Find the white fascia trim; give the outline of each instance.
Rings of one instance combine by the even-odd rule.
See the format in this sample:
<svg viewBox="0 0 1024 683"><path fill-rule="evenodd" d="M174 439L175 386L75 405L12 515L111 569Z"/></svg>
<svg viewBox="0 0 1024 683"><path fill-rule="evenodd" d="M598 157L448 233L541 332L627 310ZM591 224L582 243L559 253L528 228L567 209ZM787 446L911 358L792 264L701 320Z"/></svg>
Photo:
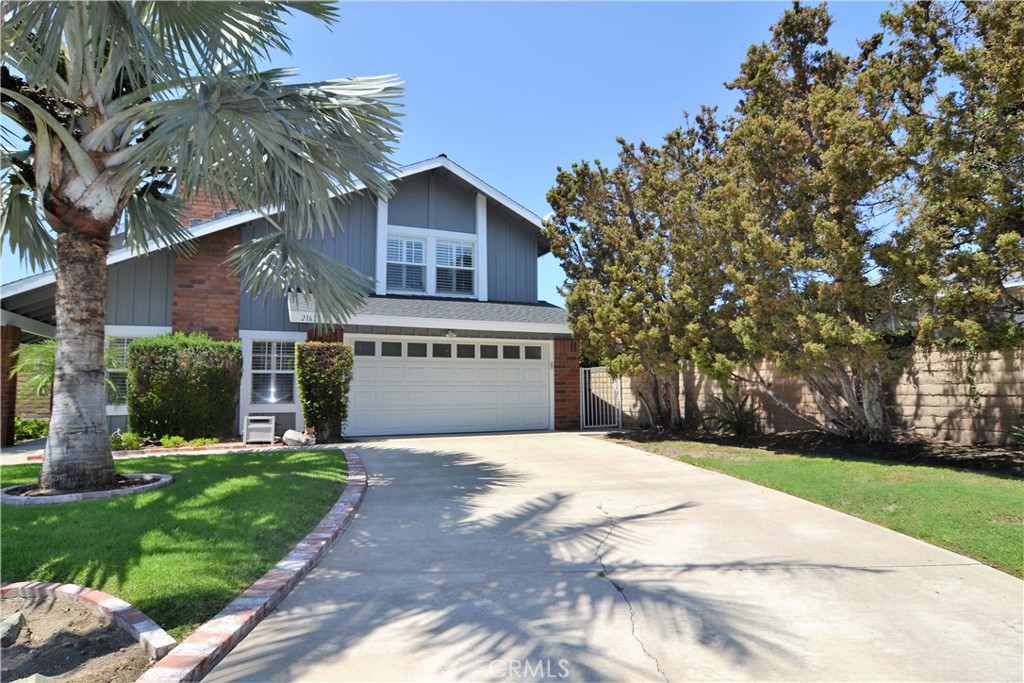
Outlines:
<svg viewBox="0 0 1024 683"><path fill-rule="evenodd" d="M383 296L387 294L386 275L387 259L388 222L389 204L387 199L379 198L377 202L376 229L376 245L375 274L376 278L375 291L377 295Z"/></svg>
<svg viewBox="0 0 1024 683"><path fill-rule="evenodd" d="M105 333L107 336L128 338L151 337L171 333L173 329L169 326L139 326L117 325L105 325Z"/></svg>
<svg viewBox="0 0 1024 683"><path fill-rule="evenodd" d="M56 333L55 326L44 323L10 311L2 310L0 313L0 324L7 326L14 326L19 328L23 331L39 336L49 338L54 338Z"/></svg>
<svg viewBox="0 0 1024 683"><path fill-rule="evenodd" d="M439 156L402 167L394 177L398 179L436 168L444 168L496 201L504 205L511 211L540 229L542 228L542 222L539 216L506 195L492 186L446 157Z"/></svg>
<svg viewBox="0 0 1024 683"><path fill-rule="evenodd" d="M487 203L486 196L482 193L478 192L476 196L475 217L475 223L477 239L477 296L480 301L488 301L488 252L487 239L488 235L487 212Z"/></svg>
<svg viewBox="0 0 1024 683"><path fill-rule="evenodd" d="M355 314L347 320L346 325L400 327L413 328L454 329L476 331L511 332L567 335L571 333L567 324L538 323L473 320L370 315L366 314Z"/></svg>
<svg viewBox="0 0 1024 683"><path fill-rule="evenodd" d="M253 210L249 210L230 215L223 218L208 221L189 229L193 240L264 216L264 214ZM55 271L49 271L35 275L1 286L0 291L3 297L12 296L44 286L55 282ZM150 241L140 253L128 248L121 248L110 253L107 258L107 266L112 265L138 257L142 257L161 250L167 248L162 242Z"/></svg>

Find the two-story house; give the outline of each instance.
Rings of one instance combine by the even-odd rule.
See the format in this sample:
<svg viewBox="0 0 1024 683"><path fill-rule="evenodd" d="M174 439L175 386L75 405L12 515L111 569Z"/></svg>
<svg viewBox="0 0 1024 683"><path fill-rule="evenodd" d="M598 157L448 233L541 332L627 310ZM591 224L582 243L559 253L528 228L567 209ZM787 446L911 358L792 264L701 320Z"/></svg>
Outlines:
<svg viewBox="0 0 1024 683"><path fill-rule="evenodd" d="M442 155L401 169L394 177L395 193L387 200L377 200L361 189L342 198L343 231L309 241L325 253L371 276L377 284L366 305L330 338L342 338L354 348L355 361L347 436L576 428L579 419L578 358L563 309L537 300L537 258L548 252L539 217ZM110 253L106 333L116 347L123 350L131 339L173 331L202 331L217 339L241 339L244 361L239 400L239 424L248 415L276 415L278 430L303 427L294 373L294 343L316 338L308 303L300 297L275 303L243 292L239 276L223 263L229 249L268 230L266 220L253 211L222 212L211 203L194 202L185 214L199 247L191 258L182 258L165 249L139 256L122 249ZM45 272L2 287L4 357L22 334L53 336L54 276ZM112 429L127 424L123 392L113 391L107 408ZM5 421L13 409L6 397L11 388L4 373ZM114 373L112 379L123 386L124 377Z"/></svg>

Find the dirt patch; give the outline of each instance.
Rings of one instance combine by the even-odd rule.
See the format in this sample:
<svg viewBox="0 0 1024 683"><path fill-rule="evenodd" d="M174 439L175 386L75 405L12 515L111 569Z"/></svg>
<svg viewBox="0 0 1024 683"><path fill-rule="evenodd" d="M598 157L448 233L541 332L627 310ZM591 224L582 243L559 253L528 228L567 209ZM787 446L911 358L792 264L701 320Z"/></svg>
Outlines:
<svg viewBox="0 0 1024 683"><path fill-rule="evenodd" d="M105 681L112 683L132 683L152 664L145 650L125 631L81 605L51 598L40 599L6 598L0 601L0 612L4 617L20 610L27 620L15 644L3 649L0 665L0 677L4 681L14 681L37 673L71 683Z"/></svg>
<svg viewBox="0 0 1024 683"><path fill-rule="evenodd" d="M858 442L815 431L786 432L741 438L704 432L673 432L646 430L609 434L608 438L628 445L653 441L688 441L792 453L813 457L825 457L962 469L998 476L1018 478L1024 476L1024 449L998 446L978 446L937 441L906 433L897 432L892 442L882 443Z"/></svg>

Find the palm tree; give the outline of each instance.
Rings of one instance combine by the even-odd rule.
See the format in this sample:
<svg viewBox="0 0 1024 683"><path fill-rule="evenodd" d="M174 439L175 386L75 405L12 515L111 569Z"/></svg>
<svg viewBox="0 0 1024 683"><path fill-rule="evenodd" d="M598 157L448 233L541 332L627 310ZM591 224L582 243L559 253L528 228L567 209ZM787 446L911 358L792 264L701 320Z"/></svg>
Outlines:
<svg viewBox="0 0 1024 683"><path fill-rule="evenodd" d="M288 83L288 69L259 70L273 49L288 52L289 40L282 30L291 11L304 12L330 25L337 17L331 2L154 2L117 0L81 2L11 2L4 9L2 82L3 156L0 203L3 236L30 267L56 270L56 362L50 430L40 480L41 488L68 491L107 487L115 479L105 415L104 336L107 260L113 233L123 233L124 244L140 253L155 248L187 249L188 232L177 218L183 202L204 193L229 205L260 209L274 228L269 235L238 248L230 257L247 290L276 295L289 290L315 291L323 319L340 322L358 306L367 288L366 278L300 243L300 238L339 225L335 196L362 184L379 197L389 194L390 154L400 134L396 111L401 90L395 77L356 78L303 84Z"/></svg>

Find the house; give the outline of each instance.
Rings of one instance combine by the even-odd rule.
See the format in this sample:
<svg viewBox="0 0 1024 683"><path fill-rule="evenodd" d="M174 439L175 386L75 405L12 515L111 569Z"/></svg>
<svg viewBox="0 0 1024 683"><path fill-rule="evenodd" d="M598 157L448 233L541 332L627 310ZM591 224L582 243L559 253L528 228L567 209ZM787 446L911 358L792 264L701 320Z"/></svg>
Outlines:
<svg viewBox="0 0 1024 683"><path fill-rule="evenodd" d="M577 428L579 417L578 351L561 308L537 300L537 259L550 249L537 216L443 155L401 168L394 176L395 194L388 200L376 200L363 188L343 196L343 227L332 237L308 239L316 248L371 276L377 284L365 306L329 337L353 345L355 360L347 434L351 436ZM199 248L191 258L178 257L166 249L138 256L123 248L110 253L106 332L113 345L123 351L131 339L175 331L202 331L219 340L241 339L244 361L239 403L240 424L247 415L275 415L278 430L303 427L294 374L294 343L317 338L307 301L299 297L270 303L241 291L240 277L222 264L229 249L268 230L266 220L254 211L223 212L211 202L196 201L186 213ZM11 348L25 335L54 335L54 273L44 273L2 286L3 357L6 365ZM123 392L112 392L108 412L111 429L127 425ZM4 370L4 423L13 422L13 387ZM112 373L113 383L123 385L124 376Z"/></svg>

